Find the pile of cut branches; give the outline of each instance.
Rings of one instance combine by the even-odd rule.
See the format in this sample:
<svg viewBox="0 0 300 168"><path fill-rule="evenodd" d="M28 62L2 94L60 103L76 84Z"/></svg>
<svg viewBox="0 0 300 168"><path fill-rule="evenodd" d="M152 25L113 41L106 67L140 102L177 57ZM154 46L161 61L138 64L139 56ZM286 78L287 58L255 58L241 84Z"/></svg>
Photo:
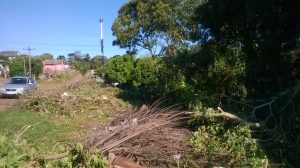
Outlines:
<svg viewBox="0 0 300 168"><path fill-rule="evenodd" d="M135 161L144 166L149 167L176 167L180 157L188 155L192 153L192 149L187 144L191 134L187 129L182 128L178 128L184 118L181 112L171 107L163 108L159 108L157 103L156 103L150 107L142 106L142 108L128 111L117 117L109 123L101 130L86 139L84 143L86 147L92 149L97 148L105 154L112 153L123 156Z"/></svg>
<svg viewBox="0 0 300 168"><path fill-rule="evenodd" d="M89 114L97 117L104 116L109 116L119 111L123 111L127 109L131 106L122 100L115 98L117 93L117 89L109 87L102 87L98 84L87 79L78 78L74 78L70 83L70 81L60 84L51 85L47 84L44 88L42 88L35 92L30 93L24 96L23 106L22 107L28 110L39 112L43 114L72 116L79 113L89 113Z"/></svg>

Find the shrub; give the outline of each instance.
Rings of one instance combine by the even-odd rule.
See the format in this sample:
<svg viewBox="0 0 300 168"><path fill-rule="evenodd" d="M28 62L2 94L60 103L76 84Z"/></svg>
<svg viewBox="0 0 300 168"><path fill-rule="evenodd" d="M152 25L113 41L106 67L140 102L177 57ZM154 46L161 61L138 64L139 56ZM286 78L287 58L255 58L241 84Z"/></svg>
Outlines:
<svg viewBox="0 0 300 168"><path fill-rule="evenodd" d="M249 127L244 125L233 126L225 122L220 122L218 123L212 123L199 126L197 131L193 133L190 143L195 150L195 151L204 153L207 157L208 164L212 165L217 164L224 166L236 167L246 167L244 166L253 167L262 167L264 159L264 153L259 149L255 140L251 136L251 131Z"/></svg>
<svg viewBox="0 0 300 168"><path fill-rule="evenodd" d="M83 166L84 167L105 168L108 166L108 162L104 156L101 153L97 151L90 152L83 149L83 145L80 143L73 147L65 147L61 145L59 146L58 153L66 153L65 157L59 158L52 160L47 159L47 157L38 156L37 150L36 150L25 143L17 144L12 140L6 136L0 136L0 167L27 167L30 165L34 167L65 167L70 168L75 167L79 167Z"/></svg>
<svg viewBox="0 0 300 168"><path fill-rule="evenodd" d="M133 56L129 55L125 55L123 56L117 56L113 57L106 62L105 65L105 77L107 82L118 82L122 84L127 84L131 83L132 79L132 74L134 67L134 60Z"/></svg>

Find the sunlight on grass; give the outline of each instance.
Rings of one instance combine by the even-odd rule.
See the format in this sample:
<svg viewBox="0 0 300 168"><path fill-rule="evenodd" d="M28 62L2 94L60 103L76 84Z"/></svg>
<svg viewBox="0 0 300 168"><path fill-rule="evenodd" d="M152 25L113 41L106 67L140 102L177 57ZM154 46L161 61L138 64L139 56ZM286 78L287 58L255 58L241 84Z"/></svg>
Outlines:
<svg viewBox="0 0 300 168"><path fill-rule="evenodd" d="M76 136L65 136L76 130L70 125L72 124L68 124L67 120L57 119L51 119L44 116L41 116L35 113L31 112L27 112L11 109L1 112L0 113L0 135L6 135L13 138L16 135L23 129L29 126L31 127L22 134L21 138L27 141L31 145L39 150L46 152L47 151L52 151L56 144L61 143L67 143L65 142L71 143L76 140Z"/></svg>

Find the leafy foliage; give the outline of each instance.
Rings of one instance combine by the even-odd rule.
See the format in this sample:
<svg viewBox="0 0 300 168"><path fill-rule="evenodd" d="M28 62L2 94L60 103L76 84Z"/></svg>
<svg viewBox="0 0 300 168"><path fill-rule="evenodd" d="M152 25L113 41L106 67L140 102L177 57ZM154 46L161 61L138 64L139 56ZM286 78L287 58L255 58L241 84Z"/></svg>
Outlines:
<svg viewBox="0 0 300 168"><path fill-rule="evenodd" d="M41 73L42 75L43 69L42 60L38 59L39 58L35 58L31 60L32 64L32 75L33 75L38 78L40 75Z"/></svg>
<svg viewBox="0 0 300 168"><path fill-rule="evenodd" d="M63 60L65 62L66 61L66 57L63 55L59 55L57 58L57 60Z"/></svg>
<svg viewBox="0 0 300 168"><path fill-rule="evenodd" d="M299 29L300 3L297 1L270 1L266 0L253 2L255 1L222 0L218 1L212 0L208 0L201 4L197 9L195 13L195 20L204 27L203 29L208 30L212 39L216 40L219 44L226 47L238 43L245 55L247 78L247 86L248 90L252 90L254 96L270 96L274 91L291 86L295 85L299 80L295 78L296 73L291 73L298 69L296 62L300 56L294 52L299 46L300 27Z"/></svg>
<svg viewBox="0 0 300 168"><path fill-rule="evenodd" d="M249 127L241 125L237 126L233 126L225 122L219 122L217 123L211 123L207 125L203 125L199 126L197 131L193 135L190 141L190 143L194 148L197 152L205 153L207 157L208 164L215 167L215 160L220 159L222 160L217 162L218 164L222 163L225 165L219 165L222 166L226 165L230 167L262 167L264 159L264 154L258 147L255 141L252 137Z"/></svg>
<svg viewBox="0 0 300 168"><path fill-rule="evenodd" d="M91 69L94 69L96 73L96 74L100 76L100 75L104 74L105 70L104 69L105 63L107 60L108 59L104 56L97 56L93 57L90 61L91 63Z"/></svg>
<svg viewBox="0 0 300 168"><path fill-rule="evenodd" d="M23 75L24 75L24 62L25 60L24 59L26 58L22 57L18 57L16 58L9 63L10 71L10 76Z"/></svg>
<svg viewBox="0 0 300 168"><path fill-rule="evenodd" d="M155 60L153 58L147 57L145 58L143 58L135 60L134 70L133 73L133 86L139 87L140 86L148 87L152 85L153 84L155 84L157 79L156 74Z"/></svg>
<svg viewBox="0 0 300 168"><path fill-rule="evenodd" d="M71 66L71 67L76 69L83 75L85 75L91 68L91 64L90 55L88 54L84 54L80 51L76 51L73 53L69 53L67 57L68 61L68 62Z"/></svg>
<svg viewBox="0 0 300 168"><path fill-rule="evenodd" d="M76 146L72 147L72 148L61 146L59 148L60 152L67 152L69 153L68 157L65 157L56 161L47 162L46 160L42 160L41 162L43 166L53 166L70 168L77 167L87 167L102 168L106 168L108 165L108 161L102 155L99 151L91 152L84 150L83 146L81 143L77 143Z"/></svg>
<svg viewBox="0 0 300 168"><path fill-rule="evenodd" d="M294 156L296 147L288 145L287 141L299 143L294 137L299 137L297 130L299 123L296 113L298 106L289 104L295 100L288 96L283 96L273 104L265 107L271 108L249 114L246 109L256 105L241 106L239 101L260 99L272 96L286 88L298 85L300 80L300 66L299 44L300 30L299 19L300 3L296 1L270 1L266 0L260 1L216 0L194 1L131 1L122 6L112 28L113 32L117 39L114 43L135 53L139 47L149 50L151 56L159 55L164 57L155 60L153 65L145 59L136 59L131 75L127 75L120 83L126 81L128 87L133 91L143 93L143 98L147 98L151 101L163 97L167 99L172 103L181 103L184 107L197 111L205 111L212 107L221 106L232 101L228 99L236 99L238 103L228 104L231 108L238 105L233 112L241 112L242 116L267 123L261 130L263 134L253 133L245 126L233 126L223 121L202 123L202 125L193 125L199 129L192 140L194 148L204 151L209 155L208 159L214 159L220 152L227 155L221 159L229 158L228 163L233 166L241 166L260 167L264 157L258 148L264 149L270 158L276 158L272 161L282 160L283 164L288 166L299 165ZM258 147L252 136L259 139L269 139L262 146ZM288 94L294 98L296 94ZM281 100L287 104L280 104ZM230 158L235 161L230 163Z"/></svg>
<svg viewBox="0 0 300 168"><path fill-rule="evenodd" d="M52 54L48 53L44 53L36 57L43 61L46 60L53 60L54 58Z"/></svg>
<svg viewBox="0 0 300 168"><path fill-rule="evenodd" d="M245 67L243 59L243 53L238 48L234 47L226 49L219 48L216 44L210 43L197 48L197 46L191 50L180 50L177 57L170 59L165 59L167 68L161 71L170 73L165 75L165 79L170 78L169 82L165 81L169 88L166 89L167 94L172 94L168 97L176 97L175 103L182 103L193 109L198 108L203 105L207 107L215 107L223 95L225 95L240 99L245 98L247 94L243 81L245 74Z"/></svg>
<svg viewBox="0 0 300 168"><path fill-rule="evenodd" d="M129 55L126 55L122 56L116 56L108 60L105 65L105 76L107 80L107 82L118 82L124 84L131 83L132 79L132 75L133 71L134 60L133 56Z"/></svg>
<svg viewBox="0 0 300 168"><path fill-rule="evenodd" d="M160 1L156 0L152 1L142 0L132 0L121 7L118 16L112 27L113 34L118 38L112 43L123 48L127 48L132 53L136 53L138 46L149 51L151 56L162 55L162 53L167 53L168 55L172 55L176 52L177 48L187 43L184 42L187 38L189 31L189 21L191 21L191 17L187 13L193 10L193 8L197 2L196 0L183 1L177 0L166 0Z"/></svg>
<svg viewBox="0 0 300 168"><path fill-rule="evenodd" d="M10 139L6 136L0 136L0 167L20 167L33 165L36 167L65 167L69 168L82 166L85 167L106 168L108 165L108 161L98 152L88 152L83 149L83 145L79 143L74 147L69 147L59 146L58 154L63 152L68 153L65 157L50 161L43 157L38 155L37 150L36 150L28 145L24 145L20 146L20 144L16 144Z"/></svg>
<svg viewBox="0 0 300 168"><path fill-rule="evenodd" d="M0 167L20 167L26 164L27 161L31 160L33 156L34 150L29 148L28 146L22 148L20 145L19 147L14 144L11 139L10 139L6 136L1 135L0 138Z"/></svg>
<svg viewBox="0 0 300 168"><path fill-rule="evenodd" d="M75 114L79 115L83 113L91 115L88 117L94 117L103 121L106 121L108 117L112 115L116 112L121 111L130 107L130 105L121 100L112 98L117 94L117 90L113 88L106 88L100 87L98 83L87 81L85 78L82 82L80 87L70 85L62 86L56 86L61 88L61 89L47 93L41 90L25 95L22 105L24 109L40 113L41 114L51 116L74 116ZM101 106L101 109L97 108Z"/></svg>
<svg viewBox="0 0 300 168"><path fill-rule="evenodd" d="M90 63L85 61L80 60L76 61L78 60L74 60L73 62L72 60L72 64L76 70L77 69L82 75L85 75L90 69Z"/></svg>
<svg viewBox="0 0 300 168"><path fill-rule="evenodd" d="M138 91L145 100L150 102L163 97L167 99L172 103L180 103L183 105L192 109L199 108L201 103L206 106L215 106L224 94L235 98L245 98L247 95L246 89L243 83L243 79L245 75L245 66L242 53L238 48L220 49L213 44L202 47L193 51L183 50L179 52L177 56L164 58L152 58L150 57L135 59L131 56L125 55L112 58L106 63L106 77L107 81L118 82L124 84L134 92Z"/></svg>
<svg viewBox="0 0 300 168"><path fill-rule="evenodd" d="M22 56L21 57L17 57L10 62L9 61L10 72L10 76L23 75L29 75L24 73L24 61L25 63L25 68L27 73L29 70L29 66L28 57ZM40 59L35 57L32 57L31 62L31 71L33 76L39 77L39 76L42 72L42 63Z"/></svg>

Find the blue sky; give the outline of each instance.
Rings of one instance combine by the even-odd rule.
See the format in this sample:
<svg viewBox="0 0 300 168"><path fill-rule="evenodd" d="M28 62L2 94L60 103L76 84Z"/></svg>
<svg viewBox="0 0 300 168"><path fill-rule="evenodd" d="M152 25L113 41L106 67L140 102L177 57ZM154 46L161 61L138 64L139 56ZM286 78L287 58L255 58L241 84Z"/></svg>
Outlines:
<svg viewBox="0 0 300 168"><path fill-rule="evenodd" d="M99 19L101 16L104 20L103 24L104 38L104 55L110 57L119 54L124 54L125 50L116 46L112 46L112 42L115 38L112 34L111 27L116 17L121 6L129 0L0 0L0 20L1 24L0 29L0 51L7 50L16 50L22 53L28 52L22 49L24 48L31 47L36 49L31 53L34 55L38 55L44 53L51 53L56 57L59 55L63 55L67 56L67 54L76 51L80 51L83 53L88 53L92 56L99 55L101 54L100 47L100 26Z"/></svg>

